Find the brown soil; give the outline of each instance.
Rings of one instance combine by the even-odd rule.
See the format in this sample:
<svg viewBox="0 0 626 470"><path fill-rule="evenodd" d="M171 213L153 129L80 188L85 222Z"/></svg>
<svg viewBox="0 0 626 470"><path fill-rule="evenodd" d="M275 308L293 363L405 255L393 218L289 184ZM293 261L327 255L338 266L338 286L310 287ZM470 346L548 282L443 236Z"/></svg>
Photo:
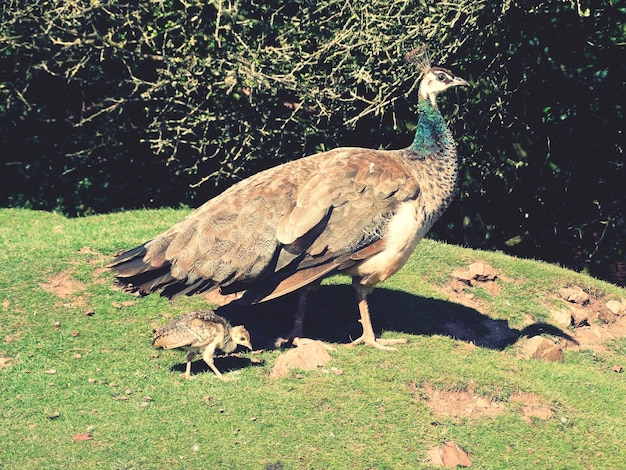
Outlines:
<svg viewBox="0 0 626 470"><path fill-rule="evenodd" d="M565 349L590 349L595 352L601 353L606 352L605 342L615 339L626 337L626 299L613 299L611 309L607 306L610 299L600 299L578 286L563 286L558 297L562 302L562 308L555 310L550 310L551 318L550 324L564 333L563 337L558 340L560 346ZM483 301L477 299L471 292L471 287L480 287L492 296L498 296L500 292L499 279L509 281L503 278L485 262L480 261L471 264L467 269L454 271L445 290L451 301L474 309L485 314L487 309ZM529 327L534 320L529 318ZM548 301L554 299L546 299L546 306Z"/></svg>
<svg viewBox="0 0 626 470"><path fill-rule="evenodd" d="M51 278L46 282L41 284L41 286L45 291L55 295L71 306L76 307L81 307L86 305L86 300L80 295L85 289L85 285L71 278L74 269L68 269L57 274Z"/></svg>
<svg viewBox="0 0 626 470"><path fill-rule="evenodd" d="M411 383L407 388L419 401L427 404L435 416L440 417L450 418L456 421L466 418L501 415L506 412L517 412L524 421L531 422L533 418L537 419L546 420L551 418L553 411L539 395L527 393L517 393L512 395L507 402L497 401L480 395L471 390L451 391L434 389L430 384L426 383L421 386Z"/></svg>

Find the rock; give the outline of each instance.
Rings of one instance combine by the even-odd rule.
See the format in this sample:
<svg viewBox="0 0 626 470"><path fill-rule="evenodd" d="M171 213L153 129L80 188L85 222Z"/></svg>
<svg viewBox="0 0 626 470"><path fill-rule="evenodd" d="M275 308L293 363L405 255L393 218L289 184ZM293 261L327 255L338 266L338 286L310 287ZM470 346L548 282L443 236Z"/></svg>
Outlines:
<svg viewBox="0 0 626 470"><path fill-rule="evenodd" d="M551 362L561 362L563 359L563 349L552 340L539 336L535 336L528 339L524 344L522 348L522 356L528 359L539 359Z"/></svg>
<svg viewBox="0 0 626 470"><path fill-rule="evenodd" d="M295 338L293 344L297 347L286 352L279 356L269 375L274 378L279 378L287 376L292 369L307 370L312 370L325 365L332 359L328 352L329 347L320 341L307 339Z"/></svg>
<svg viewBox="0 0 626 470"><path fill-rule="evenodd" d="M607 308L602 310L598 312L597 318L606 324L613 323L614 323L619 319L618 315L614 313L614 312Z"/></svg>
<svg viewBox="0 0 626 470"><path fill-rule="evenodd" d="M543 351L539 357L541 359L550 362L563 362L563 349L558 346L554 345L554 346L548 348Z"/></svg>
<svg viewBox="0 0 626 470"><path fill-rule="evenodd" d="M435 466L443 466L447 468L457 468L458 466L467 467L471 467L472 463L467 454L453 441L449 441L432 449L427 452L427 458L430 465Z"/></svg>
<svg viewBox="0 0 626 470"><path fill-rule="evenodd" d="M594 314L592 312L587 312L585 309L577 307L572 307L570 311L571 317L571 325L575 328L579 328L583 326L589 326L594 319L589 316Z"/></svg>
<svg viewBox="0 0 626 470"><path fill-rule="evenodd" d="M622 315L626 312L626 306L622 300L622 302L614 300L611 300L606 303L606 306L612 314L619 316Z"/></svg>
<svg viewBox="0 0 626 470"><path fill-rule="evenodd" d="M579 287L575 286L575 287L561 289L560 293L561 297L567 301L581 305L585 305L589 303L590 297L588 293L587 293Z"/></svg>
<svg viewBox="0 0 626 470"><path fill-rule="evenodd" d="M572 315L570 310L563 309L555 311L550 311L550 314L554 320L559 326L564 327L568 327L572 325Z"/></svg>

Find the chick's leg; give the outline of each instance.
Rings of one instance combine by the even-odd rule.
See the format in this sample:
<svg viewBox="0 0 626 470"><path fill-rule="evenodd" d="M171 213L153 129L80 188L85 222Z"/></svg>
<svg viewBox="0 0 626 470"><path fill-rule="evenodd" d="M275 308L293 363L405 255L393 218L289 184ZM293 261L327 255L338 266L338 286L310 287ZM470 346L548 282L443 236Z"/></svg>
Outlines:
<svg viewBox="0 0 626 470"><path fill-rule="evenodd" d="M204 361L211 369L216 375L219 379L224 380L225 380L222 374L216 367L214 363L213 357L215 352L215 348L208 348L204 350L203 355L203 359Z"/></svg>
<svg viewBox="0 0 626 470"><path fill-rule="evenodd" d="M190 351L187 355L186 362L187 360L186 366L186 370L183 376L188 379L191 379L191 370L192 362L195 357L197 353L194 351Z"/></svg>

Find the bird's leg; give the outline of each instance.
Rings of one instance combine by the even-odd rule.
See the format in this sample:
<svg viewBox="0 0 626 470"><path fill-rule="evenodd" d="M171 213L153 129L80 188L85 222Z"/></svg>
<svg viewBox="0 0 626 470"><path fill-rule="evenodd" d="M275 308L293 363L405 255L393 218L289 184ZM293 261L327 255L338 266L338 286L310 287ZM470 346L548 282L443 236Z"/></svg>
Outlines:
<svg viewBox="0 0 626 470"><path fill-rule="evenodd" d="M196 355L196 352L192 351L187 354L187 359L186 357L187 362L186 367L186 372L182 375L186 378L189 379L193 378L191 376L191 369L192 361Z"/></svg>
<svg viewBox="0 0 626 470"><path fill-rule="evenodd" d="M276 346L281 347L286 344L292 342L295 338L302 337L303 333L303 327L304 317L306 313L306 308L308 295L312 287L308 286L308 287L303 288L298 298L298 303L293 327L286 339L282 338L278 338L276 341Z"/></svg>
<svg viewBox="0 0 626 470"><path fill-rule="evenodd" d="M361 318L360 321L363 328L363 334L351 343L351 345L364 344L384 350L396 350L395 348L387 346L389 344L402 344L407 343L407 339L386 339L376 338L371 322L368 303L367 302L367 295L372 291L371 287L362 285L356 282L353 283L356 291L359 310Z"/></svg>
<svg viewBox="0 0 626 470"><path fill-rule="evenodd" d="M213 358L215 350L215 348L214 348L209 347L204 350L203 355L203 359L205 362L211 369L216 375L218 378L224 381L225 380L222 374L216 367L214 363Z"/></svg>
<svg viewBox="0 0 626 470"><path fill-rule="evenodd" d="M300 294L298 300L298 304L293 328L289 334L289 338L292 342L292 340L297 337L302 337L303 333L303 327L304 317L306 313L306 306L309 292L310 288L304 288Z"/></svg>
<svg viewBox="0 0 626 470"><path fill-rule="evenodd" d="M206 358L204 359L207 364L213 371L217 376L220 379L224 381L225 380L221 372L215 366L212 358L208 360Z"/></svg>

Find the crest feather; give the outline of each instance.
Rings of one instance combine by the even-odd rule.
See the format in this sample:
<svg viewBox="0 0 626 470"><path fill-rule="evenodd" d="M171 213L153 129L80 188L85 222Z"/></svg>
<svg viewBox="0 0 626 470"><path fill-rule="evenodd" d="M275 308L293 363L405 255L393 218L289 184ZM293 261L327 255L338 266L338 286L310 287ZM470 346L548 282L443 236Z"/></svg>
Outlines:
<svg viewBox="0 0 626 470"><path fill-rule="evenodd" d="M426 44L422 44L414 49L408 52L405 56L405 60L409 63L415 63L418 68L422 73L425 73L432 68L431 61L431 55Z"/></svg>

